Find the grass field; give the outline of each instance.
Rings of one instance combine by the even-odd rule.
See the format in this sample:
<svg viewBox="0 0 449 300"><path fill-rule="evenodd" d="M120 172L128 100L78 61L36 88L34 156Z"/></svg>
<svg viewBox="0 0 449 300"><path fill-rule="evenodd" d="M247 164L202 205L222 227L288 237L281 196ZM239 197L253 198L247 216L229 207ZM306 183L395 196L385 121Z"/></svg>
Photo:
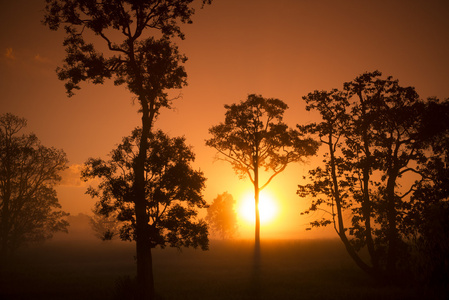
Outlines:
<svg viewBox="0 0 449 300"><path fill-rule="evenodd" d="M259 272L255 272L253 266L253 242L244 240L212 241L209 251L186 249L179 251L175 249L154 250L154 262L155 284L159 299L333 299L446 299L442 293L435 290L415 287L402 287L380 286L375 284L353 264L338 240L272 240L262 242L262 260ZM39 247L24 250L7 266L3 266L0 276L0 299L130 299L128 294L131 280L135 275L134 244L119 242L103 242L95 240L84 241L67 239L60 241L51 241Z"/></svg>

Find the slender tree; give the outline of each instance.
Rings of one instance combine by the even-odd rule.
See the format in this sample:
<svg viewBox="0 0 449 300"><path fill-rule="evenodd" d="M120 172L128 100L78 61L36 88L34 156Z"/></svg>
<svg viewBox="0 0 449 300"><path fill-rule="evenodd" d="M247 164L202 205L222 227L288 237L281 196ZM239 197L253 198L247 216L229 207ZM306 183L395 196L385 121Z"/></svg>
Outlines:
<svg viewBox="0 0 449 300"><path fill-rule="evenodd" d="M234 207L235 201L231 194L226 192L219 195L214 199L212 203L207 209L207 214L206 219L208 222L212 231L216 233L224 239L233 237L236 232L238 228L237 223L237 218L236 213Z"/></svg>
<svg viewBox="0 0 449 300"><path fill-rule="evenodd" d="M66 167L67 160L64 151L43 146L34 134L20 134L26 126L26 120L10 114L5 114L0 117L0 247L2 259L21 246L30 242L40 242L52 237L53 233L57 231L67 231L68 222L63 218L69 215L61 210L54 187L61 179L60 174Z"/></svg>
<svg viewBox="0 0 449 300"><path fill-rule="evenodd" d="M255 200L255 240L256 258L260 251L260 227L259 204L259 193L279 174L291 163L302 161L304 157L312 155L317 151L318 143L309 138L303 139L299 132L290 128L282 121L284 112L288 107L282 100L271 98L264 98L259 95L250 94L246 101L242 101L238 104L224 105L227 110L224 123L212 127L208 130L213 137L207 140L205 144L218 150L219 158L229 162L235 171L241 178L248 177L254 186ZM270 174L267 180L262 183L258 182L261 169Z"/></svg>
<svg viewBox="0 0 449 300"><path fill-rule="evenodd" d="M202 197L205 179L201 172L193 170L190 164L195 158L190 148L186 146L184 138L170 138L159 130L148 138L148 148L144 165L145 185L145 209L147 213L146 223L148 232L147 241L151 248L170 246L179 248L184 247L200 247L204 250L208 249L207 225L205 221L197 220L197 209L206 207L206 203ZM141 129L135 129L131 136L124 138L122 143L111 153L108 162L101 159L89 159L85 166L82 175L85 180L96 178L100 179L98 186L88 188L88 194L99 199L96 205L96 213L107 217L116 214L121 225L119 231L121 239L131 241L137 239L137 218L134 197L134 184L136 174L132 166L139 153L139 146L142 133ZM151 277L150 288L154 290L153 275L152 268L148 270ZM147 256L151 261L151 252L147 252Z"/></svg>
<svg viewBox="0 0 449 300"><path fill-rule="evenodd" d="M118 219L118 212L109 212L107 215L103 214L100 208L92 209L93 216L89 217L89 222L94 233L96 237L104 241L114 240L113 239L119 236L120 232L119 233L119 228L121 223Z"/></svg>
<svg viewBox="0 0 449 300"><path fill-rule="evenodd" d="M170 0L156 1L134 0L101 1L93 0L46 0L47 4L44 24L57 31L62 24L66 33L64 43L67 53L63 66L56 70L60 79L66 81L65 85L69 96L73 95L73 90L80 88L79 84L84 81L100 84L107 79L113 78L116 85L124 84L135 95L140 106L142 125L142 131L139 147L139 153L132 164L136 179L133 184L136 220L136 242L137 274L140 299L152 298L151 260L148 253L151 252L150 233L148 226L148 215L145 209L145 155L149 149L148 141L155 118L163 107L169 108L171 104L166 89L180 88L186 84L186 74L182 64L187 58L179 53L177 47L170 42L169 38L175 36L185 38L180 28L180 23L191 23L191 18L194 13L192 6L193 0ZM203 5L212 0L202 0Z"/></svg>
<svg viewBox="0 0 449 300"><path fill-rule="evenodd" d="M405 264L407 245L404 238L407 234L406 219L411 207L410 196L424 177L421 166L427 161L426 153L427 147L420 135L426 105L412 87L403 87L391 77L382 78L379 71L359 75L355 80L344 84L344 90L316 91L304 97L308 110L316 110L321 114L322 122L300 127L302 131L316 134L327 149L324 165L310 171L309 179L311 183L299 186L298 194L302 197L312 196L312 205L305 213L319 209L329 212L329 217L312 222L313 227L332 224L351 256L360 268L379 279L396 280L400 277L400 266ZM366 247L370 257L369 262L363 260L359 253L361 247ZM349 216L351 223L346 225ZM408 184L404 177L409 178Z"/></svg>

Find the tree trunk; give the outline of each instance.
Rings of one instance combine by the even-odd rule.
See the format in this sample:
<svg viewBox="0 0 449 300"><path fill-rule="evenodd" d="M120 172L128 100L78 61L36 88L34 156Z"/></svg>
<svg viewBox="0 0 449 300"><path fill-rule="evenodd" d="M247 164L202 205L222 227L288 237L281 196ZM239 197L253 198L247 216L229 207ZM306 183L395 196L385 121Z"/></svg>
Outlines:
<svg viewBox="0 0 449 300"><path fill-rule="evenodd" d="M329 144L331 171L331 175L335 201L336 205L337 212L338 226L338 234L346 249L348 253L358 267L371 276L378 277L375 270L363 261L357 253L354 248L351 244L346 235L346 229L344 225L342 206L341 202L342 202L337 178L336 161L333 146L332 132L329 135Z"/></svg>
<svg viewBox="0 0 449 300"><path fill-rule="evenodd" d="M149 233L148 216L146 210L145 188L144 173L144 164L145 154L140 155L140 153L135 165L135 204L136 226L136 248L138 296L138 300L146 300L154 298L154 285L152 267L151 246ZM142 138L146 135L142 134Z"/></svg>
<svg viewBox="0 0 449 300"><path fill-rule="evenodd" d="M259 191L260 193L259 187L258 160L257 155L255 159L254 178L255 200L255 261L256 267L257 269L260 265L260 221L259 200Z"/></svg>
<svg viewBox="0 0 449 300"><path fill-rule="evenodd" d="M377 254L375 250L374 243L372 235L371 220L371 216L372 206L370 197L369 192L369 171L365 170L363 171L364 175L363 182L364 186L363 189L362 212L364 220L365 230L365 236L368 252L370 256L370 259L374 269L379 270L379 260Z"/></svg>
<svg viewBox="0 0 449 300"><path fill-rule="evenodd" d="M148 141L151 131L152 123L154 116L153 102L148 103L143 96L141 100L142 112L142 133L139 148L139 152L134 164L135 180L134 192L135 196L136 233L136 247L137 279L138 299L143 300L154 299L154 284L152 262L151 232L149 226L149 217L147 211L145 188L145 169L144 169L148 148L149 148Z"/></svg>
<svg viewBox="0 0 449 300"><path fill-rule="evenodd" d="M1 216L0 225L0 239L1 243L0 256L0 260L6 260L9 253L8 252L9 245L10 215L11 188L11 171L10 160L11 162L10 140L12 138L7 135L6 142L5 160L6 166L5 179L3 193Z"/></svg>
<svg viewBox="0 0 449 300"><path fill-rule="evenodd" d="M9 180L8 178L2 201L2 208L1 215L0 230L1 238L0 236L1 243L0 247L1 247L0 251L1 259L6 259L6 258L8 254L8 247L9 219L10 215L9 210L10 194L10 187Z"/></svg>
<svg viewBox="0 0 449 300"><path fill-rule="evenodd" d="M385 194L386 205L387 225L386 237L388 245L386 270L389 281L395 281L397 274L397 267L399 240L399 235L397 227L397 218L398 212L397 212L395 188L400 168L399 156L399 152L401 145L399 138L397 138L390 153L390 157L387 164L387 173L388 177Z"/></svg>
<svg viewBox="0 0 449 300"><path fill-rule="evenodd" d="M142 211L145 211L145 205L144 207L136 202L136 250L137 272L137 279L138 299L143 300L154 299L154 282L153 275L151 245L150 240L148 236L148 222L144 220L149 218L143 214L142 216Z"/></svg>
<svg viewBox="0 0 449 300"><path fill-rule="evenodd" d="M9 214L8 210L8 206L9 204L4 201L3 204L2 214L0 226L0 232L1 236L0 239L1 243L0 248L1 246L0 253L0 262L7 259L8 253L8 232L9 234L8 226Z"/></svg>
<svg viewBox="0 0 449 300"><path fill-rule="evenodd" d="M387 261L386 271L390 279L394 279L397 272L396 268L398 255L398 240L399 240L396 221L397 215L395 193L395 186L396 178L395 174L391 174L388 180L387 185L386 191L387 213L387 218L388 226L386 235L388 244Z"/></svg>
<svg viewBox="0 0 449 300"><path fill-rule="evenodd" d="M135 61L134 46L134 38L128 41L129 47L129 53L130 65L135 75L136 85L138 88L138 94L142 112L142 129L139 147L139 152L134 162L133 168L134 172L134 197L136 225L136 253L137 275L137 294L139 300L150 300L154 299L154 284L152 262L151 232L149 226L149 218L147 210L145 187L145 163L149 146L148 140L151 134L152 124L156 111L155 107L156 95L150 95L144 88L143 79L139 67Z"/></svg>
<svg viewBox="0 0 449 300"><path fill-rule="evenodd" d="M1 260L6 259L6 258L8 254L8 238L9 232L8 228L9 214L8 208L9 204L5 200L3 203L1 222L0 226L1 228L1 233L0 231L1 237L1 243L0 248L1 246L0 252Z"/></svg>
<svg viewBox="0 0 449 300"><path fill-rule="evenodd" d="M375 270L379 270L379 260L376 252L372 235L371 219L372 207L372 203L369 190L370 178L370 173L372 169L372 160L371 153L369 149L369 143L367 135L367 130L368 129L364 128L364 150L366 157L366 163L363 167L363 198L361 206L362 206L362 213L364 220L365 232L365 236L367 248L369 253L372 265Z"/></svg>
<svg viewBox="0 0 449 300"><path fill-rule="evenodd" d="M367 115L366 101L364 99L360 90L358 96L360 100L361 107L362 129L363 151L365 154L365 163L362 167L363 179L362 177L363 184L362 188L363 190L362 209L362 213L364 220L365 232L365 236L367 248L369 253L372 265L375 270L379 270L378 259L375 249L374 243L372 235L371 220L372 205L370 196L369 191L370 173L372 170L372 165L373 159L371 155L370 146L370 140L369 136L370 128L371 124Z"/></svg>

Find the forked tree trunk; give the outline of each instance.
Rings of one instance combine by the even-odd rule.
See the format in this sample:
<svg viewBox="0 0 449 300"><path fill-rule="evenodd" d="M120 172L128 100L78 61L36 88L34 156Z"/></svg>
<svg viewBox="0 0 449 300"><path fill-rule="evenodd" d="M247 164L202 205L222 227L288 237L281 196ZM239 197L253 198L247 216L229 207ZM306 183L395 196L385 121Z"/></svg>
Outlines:
<svg viewBox="0 0 449 300"><path fill-rule="evenodd" d="M344 225L342 206L342 201L339 187L337 179L336 160L334 151L333 147L333 143L332 134L329 134L329 144L331 171L331 176L332 182L337 213L338 227L337 233L344 245L348 253L358 267L368 274L374 277L378 277L377 271L362 260L350 242L346 235L346 229Z"/></svg>

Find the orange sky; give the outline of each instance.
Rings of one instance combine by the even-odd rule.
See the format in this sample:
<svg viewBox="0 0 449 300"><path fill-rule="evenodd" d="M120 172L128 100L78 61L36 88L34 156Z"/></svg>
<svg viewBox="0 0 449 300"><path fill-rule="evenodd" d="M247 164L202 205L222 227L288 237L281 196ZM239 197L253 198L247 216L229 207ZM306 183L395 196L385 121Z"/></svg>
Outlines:
<svg viewBox="0 0 449 300"><path fill-rule="evenodd" d="M213 4L197 12L192 25L185 26L186 40L179 43L180 50L188 56L189 60L186 65L189 86L182 90L183 99L175 101L173 111L164 110L156 125L171 135L185 135L188 144L192 145L197 156L195 165L203 171L208 179L205 197L210 202L218 195L228 190L236 199L252 188L250 182L238 180L228 163L214 161L215 150L204 147L204 141L208 136L208 128L224 120L224 105L243 100L250 93L283 99L290 107L284 120L292 126L312 121L314 117L306 113L300 100L302 96L316 89L340 88L343 82L351 80L361 73L377 69L400 80L401 85L413 85L422 97L434 96L449 98L449 3L445 1L377 1L245 0L215 0ZM140 122L137 107L132 105L132 96L122 87L114 87L110 82L102 86L82 85L82 90L69 100L66 96L63 85L57 78L54 70L64 57L63 32L52 32L40 24L45 0L17 0L13 1L0 1L0 113L10 112L27 119L29 129L36 133L44 145L65 149L73 171L90 156L104 156ZM318 234L304 231L310 219L298 215L307 202L296 197L296 189L301 177L313 164L308 165L292 165L267 188L278 198L282 219L269 229L262 228L261 237L308 237ZM73 213L89 212L94 201L83 194L86 188L75 178L66 177L64 186L58 188L60 201L66 211ZM245 230L241 236L251 235L252 231Z"/></svg>

